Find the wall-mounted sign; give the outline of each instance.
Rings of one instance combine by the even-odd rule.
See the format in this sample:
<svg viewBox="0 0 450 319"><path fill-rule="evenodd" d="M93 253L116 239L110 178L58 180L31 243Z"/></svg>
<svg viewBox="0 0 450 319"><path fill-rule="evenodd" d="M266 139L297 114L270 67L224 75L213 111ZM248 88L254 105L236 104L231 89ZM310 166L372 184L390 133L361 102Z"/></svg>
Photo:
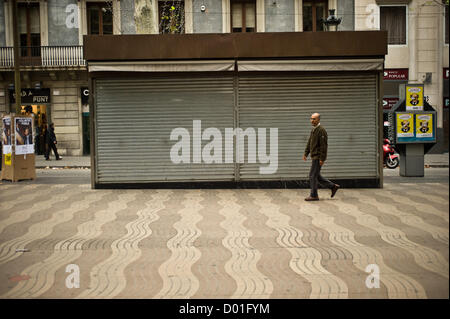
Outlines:
<svg viewBox="0 0 450 319"><path fill-rule="evenodd" d="M384 80L397 80L408 81L408 69L385 69L384 72Z"/></svg>
<svg viewBox="0 0 450 319"><path fill-rule="evenodd" d="M81 99L82 105L85 105L89 103L89 89L86 87L81 87L80 89Z"/></svg>
<svg viewBox="0 0 450 319"><path fill-rule="evenodd" d="M383 109L391 109L399 100L399 98L397 97L388 97L390 98L385 97L384 99L383 97Z"/></svg>
<svg viewBox="0 0 450 319"><path fill-rule="evenodd" d="M449 68L444 68L443 71L443 76L444 80L448 80L449 78Z"/></svg>
<svg viewBox="0 0 450 319"><path fill-rule="evenodd" d="M22 105L27 104L44 104L49 103L51 102L50 95L50 89L46 88L40 89L34 89L31 88L27 89L22 89L21 92L21 101ZM12 89L10 89L10 103L13 104L15 103L15 91Z"/></svg>
<svg viewBox="0 0 450 319"><path fill-rule="evenodd" d="M423 110L424 102L424 95L423 86L407 85L406 86L406 110L409 111L421 111Z"/></svg>
<svg viewBox="0 0 450 319"><path fill-rule="evenodd" d="M445 108L449 108L449 97L444 97L443 102L444 109Z"/></svg>

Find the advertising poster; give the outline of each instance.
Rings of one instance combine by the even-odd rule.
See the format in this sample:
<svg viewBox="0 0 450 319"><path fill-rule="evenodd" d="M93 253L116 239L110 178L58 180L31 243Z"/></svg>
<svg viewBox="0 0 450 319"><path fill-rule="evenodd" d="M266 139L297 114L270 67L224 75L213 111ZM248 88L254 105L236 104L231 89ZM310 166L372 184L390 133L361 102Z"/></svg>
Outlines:
<svg viewBox="0 0 450 319"><path fill-rule="evenodd" d="M2 139L3 151L2 149L3 154L11 154L12 152L11 129L11 119L12 118L6 117L2 119Z"/></svg>
<svg viewBox="0 0 450 319"><path fill-rule="evenodd" d="M5 154L5 164L9 166L11 166L12 161L11 157L12 159L12 155L10 152L9 154Z"/></svg>
<svg viewBox="0 0 450 319"><path fill-rule="evenodd" d="M415 86L406 86L406 110L409 111L413 110L418 111L422 111L423 109L424 104L423 87Z"/></svg>
<svg viewBox="0 0 450 319"><path fill-rule="evenodd" d="M397 114L397 137L414 137L414 117L412 113L407 113L409 114Z"/></svg>
<svg viewBox="0 0 450 319"><path fill-rule="evenodd" d="M15 151L16 155L30 154L34 154L34 143L32 125L32 118L25 118L15 117L15 137L16 149Z"/></svg>
<svg viewBox="0 0 450 319"><path fill-rule="evenodd" d="M429 137L433 137L433 118L432 114L416 114L416 137L419 138Z"/></svg>

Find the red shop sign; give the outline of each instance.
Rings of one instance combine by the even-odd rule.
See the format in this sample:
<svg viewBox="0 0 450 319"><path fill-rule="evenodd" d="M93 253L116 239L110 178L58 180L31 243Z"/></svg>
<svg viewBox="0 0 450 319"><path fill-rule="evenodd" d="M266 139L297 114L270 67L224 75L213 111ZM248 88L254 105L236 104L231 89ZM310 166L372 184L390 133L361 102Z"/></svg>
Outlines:
<svg viewBox="0 0 450 319"><path fill-rule="evenodd" d="M399 100L399 98L383 98L383 109L391 109Z"/></svg>
<svg viewBox="0 0 450 319"><path fill-rule="evenodd" d="M408 69L385 69L384 72L384 80L401 80L408 81Z"/></svg>

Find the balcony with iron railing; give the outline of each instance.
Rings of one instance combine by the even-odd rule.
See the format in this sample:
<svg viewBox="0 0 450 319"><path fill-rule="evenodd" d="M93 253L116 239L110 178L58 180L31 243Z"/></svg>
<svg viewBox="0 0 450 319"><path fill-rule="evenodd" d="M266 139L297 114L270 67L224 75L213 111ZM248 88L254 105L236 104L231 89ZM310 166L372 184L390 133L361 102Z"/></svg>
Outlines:
<svg viewBox="0 0 450 319"><path fill-rule="evenodd" d="M60 68L81 67L85 67L86 63L83 57L83 46L40 46L36 47L19 47L19 61L21 68L41 68L51 67ZM0 69L7 69L14 68L14 51L13 47L0 47Z"/></svg>

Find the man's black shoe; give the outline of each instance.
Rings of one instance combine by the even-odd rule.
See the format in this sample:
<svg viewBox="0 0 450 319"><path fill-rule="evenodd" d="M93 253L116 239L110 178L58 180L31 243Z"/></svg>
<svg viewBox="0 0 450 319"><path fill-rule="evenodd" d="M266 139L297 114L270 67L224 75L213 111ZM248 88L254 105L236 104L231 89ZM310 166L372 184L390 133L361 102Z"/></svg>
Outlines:
<svg viewBox="0 0 450 319"><path fill-rule="evenodd" d="M331 190L331 198L333 198L340 187L340 185L336 184L335 184L333 188Z"/></svg>
<svg viewBox="0 0 450 319"><path fill-rule="evenodd" d="M319 197L314 197L310 196L306 198L305 197L305 201L318 201L319 199Z"/></svg>

